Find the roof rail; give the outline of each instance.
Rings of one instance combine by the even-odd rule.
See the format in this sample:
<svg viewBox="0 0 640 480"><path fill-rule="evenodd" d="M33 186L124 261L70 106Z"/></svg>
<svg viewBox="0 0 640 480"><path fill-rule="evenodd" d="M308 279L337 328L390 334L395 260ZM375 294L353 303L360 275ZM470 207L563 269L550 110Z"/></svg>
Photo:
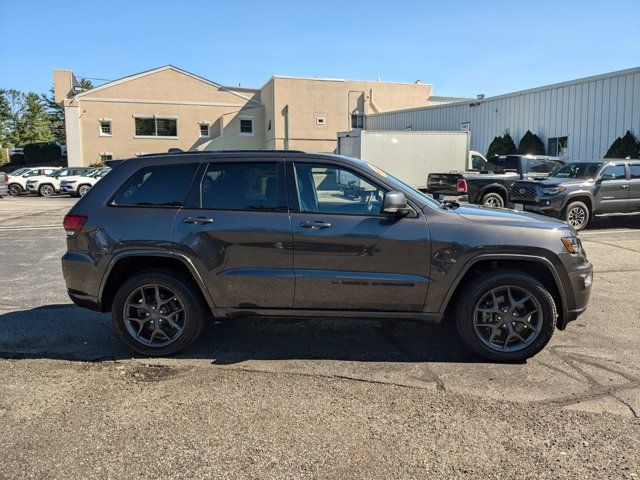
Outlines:
<svg viewBox="0 0 640 480"><path fill-rule="evenodd" d="M172 155L201 155L223 153L305 153L304 151L296 150L278 150L256 149L251 150L247 149L238 149L236 150L230 149L228 150L195 151L182 151L160 152L138 155L138 157L163 156Z"/></svg>

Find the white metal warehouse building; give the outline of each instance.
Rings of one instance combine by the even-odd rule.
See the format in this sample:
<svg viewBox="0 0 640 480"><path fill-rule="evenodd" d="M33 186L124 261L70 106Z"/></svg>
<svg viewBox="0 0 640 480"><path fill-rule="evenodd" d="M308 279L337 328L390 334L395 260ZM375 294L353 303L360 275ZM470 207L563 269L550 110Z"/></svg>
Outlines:
<svg viewBox="0 0 640 480"><path fill-rule="evenodd" d="M502 135L505 129L509 129L516 145L528 129L542 139L549 155L568 156L570 160L602 158L613 141L630 130L640 136L640 67L630 69L488 98L370 115L366 116L366 130L393 130L442 131L469 130L471 134L471 149L485 153L494 137Z"/></svg>

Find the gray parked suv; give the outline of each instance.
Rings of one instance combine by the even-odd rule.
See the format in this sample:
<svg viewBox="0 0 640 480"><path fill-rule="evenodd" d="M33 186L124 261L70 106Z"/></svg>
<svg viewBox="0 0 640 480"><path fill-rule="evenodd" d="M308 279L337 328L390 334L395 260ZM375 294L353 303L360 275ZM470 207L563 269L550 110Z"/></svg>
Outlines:
<svg viewBox="0 0 640 480"><path fill-rule="evenodd" d="M61 261L70 298L78 305L105 312L111 311L115 331L131 349L147 356L171 355L193 343L209 317L228 319L255 315L270 316L414 319L434 324L452 316L463 340L477 354L497 361L517 361L533 356L548 343L556 327L562 329L586 309L592 282L592 270L575 230L560 221L528 213L436 202L368 163L346 157L288 151L241 151L150 155L120 162L80 200L64 219L68 250Z"/></svg>

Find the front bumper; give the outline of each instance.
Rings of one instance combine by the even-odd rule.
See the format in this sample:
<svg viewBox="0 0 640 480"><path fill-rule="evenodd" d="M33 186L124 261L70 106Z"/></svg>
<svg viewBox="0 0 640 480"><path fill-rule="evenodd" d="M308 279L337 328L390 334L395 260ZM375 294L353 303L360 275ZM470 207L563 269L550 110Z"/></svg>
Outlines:
<svg viewBox="0 0 640 480"><path fill-rule="evenodd" d="M583 257L578 257L568 254L562 259L567 269L567 279L563 279L563 284L565 291L565 302L563 314L558 323L558 328L563 330L569 322L576 320L578 316L585 312L589 301L592 288L593 278L593 265Z"/></svg>
<svg viewBox="0 0 640 480"><path fill-rule="evenodd" d="M546 215L558 218L561 216L563 205L563 198L558 195L553 196L549 195L542 195L534 201L527 199L519 199L515 197L510 198L509 207L518 210Z"/></svg>
<svg viewBox="0 0 640 480"><path fill-rule="evenodd" d="M75 194L77 190L75 185L62 185L60 188L60 192L62 193L69 194Z"/></svg>

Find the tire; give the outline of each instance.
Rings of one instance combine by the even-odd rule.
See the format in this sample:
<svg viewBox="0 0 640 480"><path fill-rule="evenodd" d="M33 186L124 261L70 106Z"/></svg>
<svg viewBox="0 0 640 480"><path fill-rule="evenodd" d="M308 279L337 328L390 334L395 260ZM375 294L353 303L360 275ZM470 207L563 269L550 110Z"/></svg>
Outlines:
<svg viewBox="0 0 640 480"><path fill-rule="evenodd" d="M494 192L490 192L483 195L481 199L481 205L492 208L504 208L505 204L505 199L498 193Z"/></svg>
<svg viewBox="0 0 640 480"><path fill-rule="evenodd" d="M487 359L500 362L521 362L535 355L543 349L550 340L556 327L557 311L553 297L540 281L530 275L514 270L495 270L481 276L468 285L464 296L460 297L455 313L456 327L464 343L476 354ZM510 313L511 309L507 309L510 295L517 300L523 300L528 294L530 298ZM514 331L518 334L519 338L529 343L523 343L513 336ZM498 301L498 306L493 302L492 297ZM535 312L527 317L527 311ZM507 286L511 294L506 293ZM496 297L490 296L492 291ZM494 308L499 311L493 313Z"/></svg>
<svg viewBox="0 0 640 480"><path fill-rule="evenodd" d="M185 276L172 271L160 270L148 270L136 274L123 283L115 295L112 307L112 322L117 335L131 350L145 356L156 357L172 355L190 346L202 331L206 317L210 317L210 311L193 282ZM157 305L154 285L160 288L160 296L165 307L174 309L173 321L183 329L180 333L169 325L167 318L173 314L166 315L163 322L153 318L163 311L159 308L152 308ZM141 297L141 287L145 293L145 306L135 300ZM140 317L140 321L125 320L125 312L128 318ZM154 335L154 331L164 329L163 336ZM175 335L173 340L167 343L170 335ZM132 303L141 307L131 306Z"/></svg>
<svg viewBox="0 0 640 480"><path fill-rule="evenodd" d="M83 184L85 185L80 185L77 189L77 196L82 197L90 190L91 186L87 184Z"/></svg>
<svg viewBox="0 0 640 480"><path fill-rule="evenodd" d="M579 201L575 201L566 206L563 212L562 219L577 231L580 231L586 228L591 220L591 214L589 209L585 203Z"/></svg>
<svg viewBox="0 0 640 480"><path fill-rule="evenodd" d="M8 189L9 194L12 196L16 196L20 195L23 191L22 187L19 184L15 183L11 183L13 184L9 184Z"/></svg>
<svg viewBox="0 0 640 480"><path fill-rule="evenodd" d="M54 187L52 185L48 184L44 184L39 187L38 192L40 196L49 197L53 196L55 193Z"/></svg>

